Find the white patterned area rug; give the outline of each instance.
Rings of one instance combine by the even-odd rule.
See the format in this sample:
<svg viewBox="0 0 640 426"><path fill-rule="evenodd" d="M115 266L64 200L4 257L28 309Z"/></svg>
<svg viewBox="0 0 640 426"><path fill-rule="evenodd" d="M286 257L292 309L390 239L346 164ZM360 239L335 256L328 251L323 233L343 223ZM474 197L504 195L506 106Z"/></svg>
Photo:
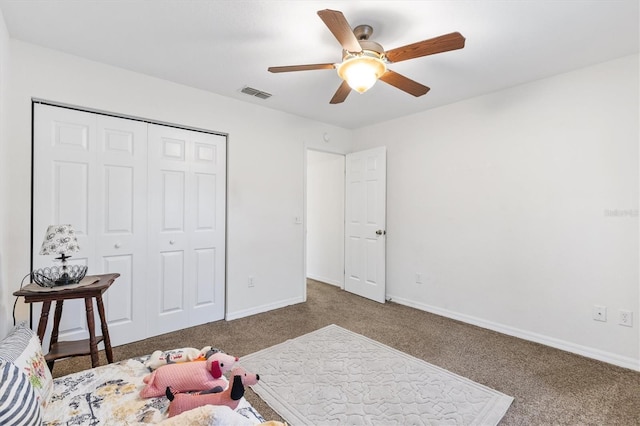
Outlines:
<svg viewBox="0 0 640 426"><path fill-rule="evenodd" d="M248 370L260 374L260 381L252 389L291 425L495 425L500 421L513 401L511 397L365 337L335 325L329 326L241 358L239 363Z"/></svg>

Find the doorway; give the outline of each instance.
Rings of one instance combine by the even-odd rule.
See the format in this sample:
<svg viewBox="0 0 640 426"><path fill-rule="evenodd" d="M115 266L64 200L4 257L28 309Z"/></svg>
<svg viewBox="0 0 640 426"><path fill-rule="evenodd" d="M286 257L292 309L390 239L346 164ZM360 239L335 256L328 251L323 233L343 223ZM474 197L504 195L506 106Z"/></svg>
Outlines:
<svg viewBox="0 0 640 426"><path fill-rule="evenodd" d="M306 177L306 277L344 288L344 257L345 177L345 155L318 151L308 149L306 155L307 166Z"/></svg>
<svg viewBox="0 0 640 426"><path fill-rule="evenodd" d="M386 301L386 147L382 146L344 155L310 150L306 150L306 164L305 203L306 229L304 241L305 277L335 285L347 291L381 303ZM306 301L306 282L304 292Z"/></svg>

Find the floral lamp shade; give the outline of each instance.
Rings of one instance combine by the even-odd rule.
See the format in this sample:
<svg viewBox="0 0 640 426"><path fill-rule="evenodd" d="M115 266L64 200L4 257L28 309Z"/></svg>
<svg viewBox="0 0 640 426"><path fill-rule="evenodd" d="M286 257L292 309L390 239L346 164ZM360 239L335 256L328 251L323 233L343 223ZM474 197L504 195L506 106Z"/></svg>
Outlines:
<svg viewBox="0 0 640 426"><path fill-rule="evenodd" d="M78 252L80 249L75 232L71 224L65 224L63 225L50 225L47 230L41 247L40 254L43 255L53 255L55 254L64 255L69 253Z"/></svg>
<svg viewBox="0 0 640 426"><path fill-rule="evenodd" d="M87 271L87 266L83 265L67 265L67 260L70 256L70 253L78 252L80 248L77 240L75 231L70 224L64 224L62 225L52 225L48 227L40 251L40 255L60 255L55 259L61 261L61 266L46 267L34 271L30 274L33 282L44 287L52 287L78 283L84 278Z"/></svg>

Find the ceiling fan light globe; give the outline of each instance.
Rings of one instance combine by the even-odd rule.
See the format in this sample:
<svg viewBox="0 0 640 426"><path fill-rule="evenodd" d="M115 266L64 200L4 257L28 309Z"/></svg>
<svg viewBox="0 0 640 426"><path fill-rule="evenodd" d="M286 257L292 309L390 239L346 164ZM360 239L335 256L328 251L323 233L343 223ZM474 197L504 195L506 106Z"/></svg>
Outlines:
<svg viewBox="0 0 640 426"><path fill-rule="evenodd" d="M337 67L337 71L340 77L347 82L352 89L360 93L363 93L372 87L380 76L386 72L386 65L381 59L363 55L353 57L346 59Z"/></svg>
<svg viewBox="0 0 640 426"><path fill-rule="evenodd" d="M355 64L345 72L346 80L350 87L354 90L360 93L364 93L374 85L377 80L375 73L365 64Z"/></svg>

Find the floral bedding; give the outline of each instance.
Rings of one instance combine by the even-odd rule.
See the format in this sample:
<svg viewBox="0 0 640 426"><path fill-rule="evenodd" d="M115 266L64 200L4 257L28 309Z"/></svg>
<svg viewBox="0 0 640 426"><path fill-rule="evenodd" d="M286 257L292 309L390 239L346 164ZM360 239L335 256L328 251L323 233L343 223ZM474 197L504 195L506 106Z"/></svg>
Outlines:
<svg viewBox="0 0 640 426"><path fill-rule="evenodd" d="M68 375L53 380L53 388L50 399L43 413L43 425L48 426L71 425L137 425L151 424L176 425L186 424L213 425L231 424L236 425L251 425L265 422L258 412L243 398L237 409L233 410L225 406L207 406L167 419L168 400L164 397L143 399L138 395L144 386L143 379L151 371L144 364L146 357L118 362Z"/></svg>

